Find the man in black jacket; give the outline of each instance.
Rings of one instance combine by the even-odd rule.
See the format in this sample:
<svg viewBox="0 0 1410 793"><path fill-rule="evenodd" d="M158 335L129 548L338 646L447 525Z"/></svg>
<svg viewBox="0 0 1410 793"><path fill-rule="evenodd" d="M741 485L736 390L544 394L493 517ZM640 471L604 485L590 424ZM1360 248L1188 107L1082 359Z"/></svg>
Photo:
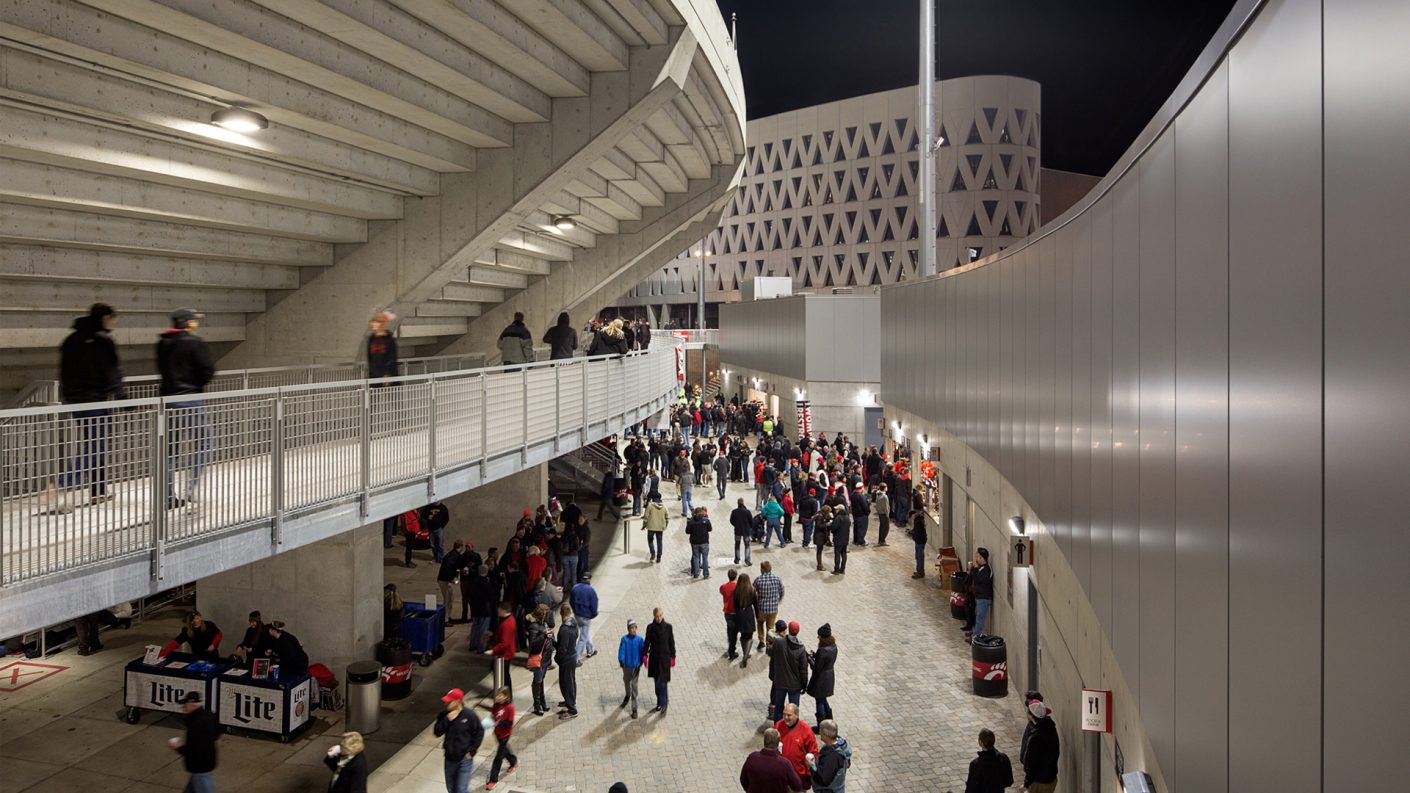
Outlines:
<svg viewBox="0 0 1410 793"><path fill-rule="evenodd" d="M976 615L972 635L976 637L987 635L985 631L988 626L988 616L993 604L993 573L988 563L989 551L983 547L979 547L974 560L976 566L969 579L976 606Z"/></svg>
<svg viewBox="0 0 1410 793"><path fill-rule="evenodd" d="M579 714L576 708L576 670L581 660L578 654L579 628L573 614L572 607L565 602L559 609L561 624L556 634L553 659L559 670L559 687L563 699L559 704L560 708L559 719L566 720L574 718Z"/></svg>
<svg viewBox="0 0 1410 793"><path fill-rule="evenodd" d="M221 731L215 715L201 705L201 694L193 691L184 694L180 701L185 717L186 733L185 738L169 738L169 746L183 757L184 766L190 777L185 790L193 793L214 793L213 773L217 764L217 752L215 744Z"/></svg>
<svg viewBox="0 0 1410 793"><path fill-rule="evenodd" d="M169 403L167 407L168 436L167 441L167 508L174 509L196 501L200 475L209 454L209 419L200 398ZM204 315L190 308L181 308L171 313L172 326L160 335L156 351L158 367L161 377L159 392L160 396L201 394L215 374L215 365L206 343L193 333ZM177 496L176 484L181 468L188 472L188 480L183 496Z"/></svg>
<svg viewBox="0 0 1410 793"><path fill-rule="evenodd" d="M859 546L865 546L868 527L868 521L871 510L870 503L867 497L864 483L858 482L854 487L850 500L850 512L853 524L853 544Z"/></svg>
<svg viewBox="0 0 1410 793"><path fill-rule="evenodd" d="M730 513L730 523L733 528L734 540L734 563L739 565L740 557L740 548L742 543L744 553L745 565L752 565L750 554L753 526L753 514L746 505L743 498L739 498L737 502L738 506Z"/></svg>
<svg viewBox="0 0 1410 793"><path fill-rule="evenodd" d="M72 333L66 337L60 349L60 380L61 396L65 404L97 403L125 398L122 369L116 346L110 334L118 315L110 304L94 303L87 314L74 320ZM43 496L48 507L56 512L68 513L77 505L105 503L113 497L106 492L105 445L111 422L111 408L96 407L91 409L74 411L71 415L78 427L81 439L78 454L56 483L50 483ZM59 493L60 489L76 488L86 481L89 487L89 496L86 500L76 493Z"/></svg>
<svg viewBox="0 0 1410 793"><path fill-rule="evenodd" d="M541 341L551 347L550 360L567 359L573 358L579 344L577 331L571 326L568 312L562 312L558 317L557 324L546 331Z"/></svg>
<svg viewBox="0 0 1410 793"><path fill-rule="evenodd" d="M449 691L442 699L447 708L437 715L433 730L435 737L444 737L444 771L447 789L456 793L467 793L472 772L474 756L483 740L484 730L481 722L465 704L463 691L457 688Z"/></svg>
<svg viewBox="0 0 1410 793"><path fill-rule="evenodd" d="M978 740L980 750L975 758L971 760L964 793L1001 793L1014 783L1011 764L1008 756L994 748L995 737L992 731L986 728L979 731Z"/></svg>
<svg viewBox="0 0 1410 793"><path fill-rule="evenodd" d="M802 691L806 688L809 670L806 648L799 637L800 625L795 621L787 624L787 635L778 635L767 650L770 661L770 677L772 682L769 719L771 723L781 719L785 698L794 705L799 705Z"/></svg>
<svg viewBox="0 0 1410 793"><path fill-rule="evenodd" d="M1023 786L1030 793L1053 793L1056 787L1060 749L1056 725L1050 717L1051 711L1041 700L1034 700L1028 704L1028 716L1034 728L1023 756L1024 780Z"/></svg>

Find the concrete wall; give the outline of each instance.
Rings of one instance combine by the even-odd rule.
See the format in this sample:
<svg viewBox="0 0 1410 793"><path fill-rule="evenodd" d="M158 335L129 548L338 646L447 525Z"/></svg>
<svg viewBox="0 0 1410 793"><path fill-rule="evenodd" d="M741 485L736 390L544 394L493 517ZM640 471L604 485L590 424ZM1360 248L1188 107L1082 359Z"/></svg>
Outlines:
<svg viewBox="0 0 1410 793"><path fill-rule="evenodd" d="M880 378L880 362L875 353L879 342L880 300L875 294L857 295L803 295L769 300L727 304L720 306L720 341L721 359L724 365L746 367L807 381L874 383Z"/></svg>
<svg viewBox="0 0 1410 793"><path fill-rule="evenodd" d="M447 549L458 538L472 543L483 554L488 547L503 548L525 508L534 509L539 505L547 503L548 465L543 464L472 490L443 499L451 517L445 536Z"/></svg>
<svg viewBox="0 0 1410 793"><path fill-rule="evenodd" d="M830 437L839 431L860 443L864 435L864 406L877 407L873 395L879 393L879 383L829 382L807 381L775 373L726 364L725 369L729 371L722 393L726 402L731 396L740 395L741 399L758 398L762 395L778 396L779 416L790 436L796 433L797 390L802 390L804 398L812 403L812 433L823 431ZM756 377L760 386L753 385Z"/></svg>
<svg viewBox="0 0 1410 793"><path fill-rule="evenodd" d="M1410 591L1398 561L1410 547L1398 524L1410 503L1401 448L1410 423L1403 392L1410 378L1407 312L1392 302L1410 286L1405 266L1404 185L1410 177L1400 135L1410 114L1410 56L1392 42L1410 23L1410 8L1361 0L1240 2L1205 54L1124 158L1085 201L1019 248L937 279L883 289L882 400L942 445L942 465L966 491L997 522L1022 514L1036 537L1043 689L1055 704L1068 749L1075 746L1073 702L1079 684L1114 689L1116 731L1128 770L1145 769L1163 791L1360 790L1394 773L1396 758L1373 749L1365 737L1394 734L1403 718L1395 697L1368 696L1353 668L1410 655L1410 640L1398 626ZM1103 740L1102 789L1111 790L1112 739ZM1082 757L1065 750L1064 779L1076 782Z"/></svg>

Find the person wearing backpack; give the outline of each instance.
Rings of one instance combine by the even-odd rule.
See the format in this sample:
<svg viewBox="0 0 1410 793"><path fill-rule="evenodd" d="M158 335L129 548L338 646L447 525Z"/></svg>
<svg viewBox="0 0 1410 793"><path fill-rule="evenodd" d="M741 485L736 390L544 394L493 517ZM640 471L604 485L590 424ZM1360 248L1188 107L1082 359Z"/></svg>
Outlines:
<svg viewBox="0 0 1410 793"><path fill-rule="evenodd" d="M1007 755L994 748L995 736L991 730L984 728L979 731L978 738L979 750L976 757L971 760L966 782L965 793L1001 793L1014 783L1011 762Z"/></svg>

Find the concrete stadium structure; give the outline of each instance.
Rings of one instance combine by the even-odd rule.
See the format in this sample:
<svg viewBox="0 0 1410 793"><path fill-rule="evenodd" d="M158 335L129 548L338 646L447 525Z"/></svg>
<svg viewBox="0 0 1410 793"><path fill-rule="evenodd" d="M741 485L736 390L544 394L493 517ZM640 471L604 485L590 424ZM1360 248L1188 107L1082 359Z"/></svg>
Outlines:
<svg viewBox="0 0 1410 793"><path fill-rule="evenodd" d="M451 2L99 0L15 0L0 7L0 298L4 391L15 391L31 378L52 376L55 348L75 314L97 299L113 303L123 315L116 335L132 373L149 369L152 342L174 306L193 305L207 313L202 332L220 351L222 368L353 360L373 310L397 310L403 353L490 352L508 313L523 309L537 326L564 310L593 313L714 226L744 156L744 99L737 61L718 10L707 0L458 0ZM267 118L269 128L241 134L211 124L213 112L232 107L252 109Z"/></svg>

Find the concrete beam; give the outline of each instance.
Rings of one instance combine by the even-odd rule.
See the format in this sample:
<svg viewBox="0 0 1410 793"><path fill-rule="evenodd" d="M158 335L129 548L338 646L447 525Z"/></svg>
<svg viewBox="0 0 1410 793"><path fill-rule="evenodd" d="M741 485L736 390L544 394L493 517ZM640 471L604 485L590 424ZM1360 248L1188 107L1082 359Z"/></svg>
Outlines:
<svg viewBox="0 0 1410 793"><path fill-rule="evenodd" d="M235 134L201 121L223 106L205 99L137 82L87 66L14 48L0 47L0 96L28 104L166 136L173 140L204 145L222 151L316 171L402 194L431 195L439 192L439 173L428 168L279 123L254 136Z"/></svg>
<svg viewBox="0 0 1410 793"><path fill-rule="evenodd" d="M333 40L319 31L262 8L247 0L76 0L87 5L158 30L169 31L194 44L267 68L306 84L416 124L472 146L508 145L512 138L512 124L507 120L401 69L400 64L383 61Z"/></svg>
<svg viewBox="0 0 1410 793"><path fill-rule="evenodd" d="M213 146L197 146L160 139L114 127L95 125L64 115L31 111L9 105L0 116L0 156L211 192L366 219L401 217L401 197L395 194L239 156L218 153Z"/></svg>
<svg viewBox="0 0 1410 793"><path fill-rule="evenodd" d="M389 0L395 5L426 22L441 32L482 55L502 68L518 75L552 97L587 95L590 85L589 71L569 55L492 0Z"/></svg>
<svg viewBox="0 0 1410 793"><path fill-rule="evenodd" d="M521 232L513 232L496 241L494 247L540 258L549 261L570 261L573 257L575 249L569 244L551 238L546 234L532 234Z"/></svg>
<svg viewBox="0 0 1410 793"><path fill-rule="evenodd" d="M479 303L431 301L419 304L415 308L415 317L459 317L468 318L480 316L483 310L483 305Z"/></svg>
<svg viewBox="0 0 1410 793"><path fill-rule="evenodd" d="M673 153L667 151L662 159L650 161L643 161L639 163L640 170L658 184L664 192L679 192L683 191L690 178L681 166Z"/></svg>
<svg viewBox="0 0 1410 793"><path fill-rule="evenodd" d="M488 303L495 303L504 299L505 293L504 289L476 285L469 283L456 281L448 283L442 287L441 292L437 299L445 301Z"/></svg>
<svg viewBox="0 0 1410 793"><path fill-rule="evenodd" d="M642 220L623 223L620 234L604 237L596 249L579 251L572 262L556 267L551 274L489 309L471 323L467 335L444 348L445 353L481 352L497 361L496 338L515 311L523 311L533 324L543 324L565 309L577 321L616 301L621 294L665 264L716 226L743 168L732 166L714 166L711 179L691 182L689 192L669 195L664 207L645 209Z"/></svg>
<svg viewBox="0 0 1410 793"><path fill-rule="evenodd" d="M18 203L225 229L331 242L358 242L365 238L365 221L358 219L244 199L89 173L53 166L0 158L0 200Z"/></svg>
<svg viewBox="0 0 1410 793"><path fill-rule="evenodd" d="M287 290L297 288L300 281L298 268L285 266L198 260L55 247L0 244L0 277L7 279L33 279L47 281L67 281L158 286L179 286L261 290Z"/></svg>
<svg viewBox="0 0 1410 793"><path fill-rule="evenodd" d="M80 308L64 308L37 310L0 310L0 337L4 337L6 349L33 348L57 348L71 330L71 324L76 316L86 312L87 304ZM113 335L116 342L123 346L155 346L160 333L170 326L168 312L178 304L158 311L125 310ZM234 342L243 340L245 335L245 315L241 313L207 313L199 331L200 336L210 342Z"/></svg>
<svg viewBox="0 0 1410 793"><path fill-rule="evenodd" d="M402 318L399 322L398 333L398 338L422 338L436 336L455 336L464 333L468 319L461 317L425 317L415 316Z"/></svg>
<svg viewBox="0 0 1410 793"><path fill-rule="evenodd" d="M499 287L505 289L514 290L526 288L531 280L529 275L476 265L472 265L469 269L468 276L468 283L485 286ZM3 254L0 252L0 266L3 266Z"/></svg>
<svg viewBox="0 0 1410 793"><path fill-rule="evenodd" d="M640 219L642 211L641 204L634 199L619 182L609 182L606 195L598 197L585 197L583 201L591 204L619 220L635 220Z"/></svg>
<svg viewBox="0 0 1410 793"><path fill-rule="evenodd" d="M587 0L594 8L604 4L613 11L648 45L659 45L667 42L668 32L666 23L647 0Z"/></svg>
<svg viewBox="0 0 1410 793"><path fill-rule="evenodd" d="M553 224L553 216L546 211L539 209L526 214L520 225L533 230L536 234L540 231L575 247L595 247L595 234L581 223L577 224L571 229L557 229Z"/></svg>
<svg viewBox="0 0 1410 793"><path fill-rule="evenodd" d="M129 284L62 281L27 279L13 280L0 278L0 310L15 309L70 309L81 313L95 302L109 302L122 311L168 312L181 306L197 306L203 311L231 313L251 313L265 311L266 297L264 290L244 290L221 287L195 288L184 286L149 286Z"/></svg>
<svg viewBox="0 0 1410 793"><path fill-rule="evenodd" d="M111 73L125 73L227 102L255 107L274 124L293 127L443 172L473 169L475 145L444 136L403 119L313 87L272 70L197 45L176 36L82 6L50 0L6 0L0 19L0 36L20 44L86 62ZM502 145L499 140L487 135L483 145ZM189 75L194 64L201 65L200 78Z"/></svg>
<svg viewBox="0 0 1410 793"><path fill-rule="evenodd" d="M206 260L210 259L301 267L326 267L333 264L333 245L323 242L276 237L62 209L0 203L0 242L83 248L92 250Z"/></svg>
<svg viewBox="0 0 1410 793"><path fill-rule="evenodd" d="M641 206L662 206L667 192L643 167L638 167L635 177L631 179L614 182L629 196ZM683 192L688 181L682 175L680 182L681 188L671 192Z"/></svg>
<svg viewBox="0 0 1410 793"><path fill-rule="evenodd" d="M550 262L543 259L496 247L476 257L472 266L543 276L549 274L551 266Z"/></svg>
<svg viewBox="0 0 1410 793"><path fill-rule="evenodd" d="M607 180L624 180L634 178L636 170L636 162L619 149L614 147L605 154L603 158L592 166L592 171Z"/></svg>
<svg viewBox="0 0 1410 793"><path fill-rule="evenodd" d="M578 0L517 0L507 8L545 38L567 53L591 72L623 70L627 68L630 58L628 45L618 34Z"/></svg>
<svg viewBox="0 0 1410 793"><path fill-rule="evenodd" d="M545 204L543 210L549 214L565 214L573 216L576 222L596 234L609 234L617 232L619 225L618 219L599 208L565 190L560 191Z"/></svg>
<svg viewBox="0 0 1410 793"><path fill-rule="evenodd" d="M545 121L550 108L551 97L479 52L450 37L434 25L427 25L419 16L394 7L381 0L295 0L253 0L258 4L381 60L514 123Z"/></svg>

